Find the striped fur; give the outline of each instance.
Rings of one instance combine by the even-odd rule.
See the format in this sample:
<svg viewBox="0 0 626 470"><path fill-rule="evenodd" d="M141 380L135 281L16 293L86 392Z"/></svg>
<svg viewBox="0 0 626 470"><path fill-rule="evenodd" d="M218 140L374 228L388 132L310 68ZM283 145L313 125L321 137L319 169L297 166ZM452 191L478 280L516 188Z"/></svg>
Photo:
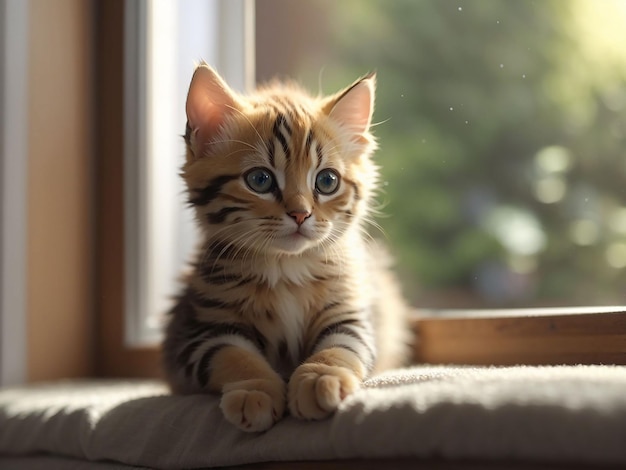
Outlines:
<svg viewBox="0 0 626 470"><path fill-rule="evenodd" d="M224 417L245 431L259 431L269 428L288 408L292 415L306 419L321 419L327 415L373 371L403 364L407 354L405 308L386 265L384 252L367 240L362 227L377 183L377 169L369 157L376 145L369 131L373 104L374 76L366 76L335 96L314 99L293 85L277 84L245 97L235 94L212 69L202 63L194 74L187 101L188 123L185 134L187 155L182 174L204 238L183 290L171 312L163 349L166 374L173 390L180 393L221 392Z"/></svg>

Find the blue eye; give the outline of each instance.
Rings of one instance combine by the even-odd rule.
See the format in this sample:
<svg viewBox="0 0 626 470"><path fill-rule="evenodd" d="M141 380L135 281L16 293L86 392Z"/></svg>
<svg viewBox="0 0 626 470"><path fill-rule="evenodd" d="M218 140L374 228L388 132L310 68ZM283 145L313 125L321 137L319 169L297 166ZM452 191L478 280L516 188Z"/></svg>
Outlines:
<svg viewBox="0 0 626 470"><path fill-rule="evenodd" d="M275 186L274 177L272 173L268 170L264 168L254 168L246 173L244 177L247 184L250 189L258 193L266 193L272 190Z"/></svg>
<svg viewBox="0 0 626 470"><path fill-rule="evenodd" d="M339 182L340 180L338 174L334 170L330 169L324 169L317 174L315 184L316 190L320 193L326 195L332 194L338 190L339 186Z"/></svg>

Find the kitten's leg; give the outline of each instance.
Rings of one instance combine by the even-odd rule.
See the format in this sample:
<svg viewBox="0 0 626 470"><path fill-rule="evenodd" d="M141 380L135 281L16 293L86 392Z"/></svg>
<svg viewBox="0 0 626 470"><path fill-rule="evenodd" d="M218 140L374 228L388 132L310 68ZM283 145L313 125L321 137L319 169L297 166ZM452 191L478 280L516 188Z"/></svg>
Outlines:
<svg viewBox="0 0 626 470"><path fill-rule="evenodd" d="M173 348L171 339L176 335L170 334L164 348L164 356L168 378L172 389L176 393L200 393L208 391L222 394L220 406L226 419L244 431L254 432L268 429L284 414L286 398L286 385L283 379L274 371L258 348L237 335L207 339L194 338L183 344L177 343L178 348ZM199 336L205 335L207 330L201 328ZM234 330L233 326L229 325L230 331Z"/></svg>
<svg viewBox="0 0 626 470"><path fill-rule="evenodd" d="M295 370L290 379L288 386L288 404L290 412L293 416L303 419L322 419L334 412L343 399L358 389L361 383L373 365L375 355L372 343L364 328L350 328L344 324L334 329L332 325L326 328L317 341L311 356Z"/></svg>
<svg viewBox="0 0 626 470"><path fill-rule="evenodd" d="M184 297L174 309L163 346L164 369L172 390L178 394L214 392L222 394L220 405L226 419L245 431L261 431L269 428L284 414L286 398L286 383L266 360L265 351L267 340L254 328L235 322L201 322L196 319L196 313L188 297Z"/></svg>
<svg viewBox="0 0 626 470"><path fill-rule="evenodd" d="M235 346L225 346L215 353L211 361L211 370L209 382L209 389L222 392L220 407L226 419L244 431L255 432L267 430L283 415L285 408L285 384L281 377L275 372L263 357Z"/></svg>

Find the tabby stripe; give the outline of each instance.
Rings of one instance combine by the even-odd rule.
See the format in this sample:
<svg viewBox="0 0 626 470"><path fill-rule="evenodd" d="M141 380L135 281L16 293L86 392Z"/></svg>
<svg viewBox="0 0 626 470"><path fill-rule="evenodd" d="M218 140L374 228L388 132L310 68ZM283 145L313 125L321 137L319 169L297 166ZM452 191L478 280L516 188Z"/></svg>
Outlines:
<svg viewBox="0 0 626 470"><path fill-rule="evenodd" d="M289 120L286 119L284 115L283 114L282 124L287 132L288 136L292 136L293 135L293 131L289 123ZM293 120L293 116L290 111L287 111L288 116Z"/></svg>
<svg viewBox="0 0 626 470"><path fill-rule="evenodd" d="M244 303L243 299L236 301L231 302L223 301L213 298L199 297L200 303L197 304L198 306L211 309L227 310L231 310L239 314L242 309Z"/></svg>
<svg viewBox="0 0 626 470"><path fill-rule="evenodd" d="M278 347L278 353L279 357L284 358L288 356L289 352L288 344L285 340L281 340Z"/></svg>
<svg viewBox="0 0 626 470"><path fill-rule="evenodd" d="M337 302L332 302L327 304L320 310L314 314L312 321L314 325L320 317L330 310L342 304L340 303L342 302L335 301Z"/></svg>
<svg viewBox="0 0 626 470"><path fill-rule="evenodd" d="M255 342L259 348L263 353L265 353L267 346L267 340L263 334L254 326L252 326L251 329L255 339Z"/></svg>
<svg viewBox="0 0 626 470"><path fill-rule="evenodd" d="M230 310L239 310L241 307L241 302L237 303L224 302L219 300L205 297L197 292L192 292L192 303L198 307L211 309Z"/></svg>
<svg viewBox="0 0 626 470"><path fill-rule="evenodd" d="M332 334L337 334L349 336L362 343L365 345L365 342L361 335L360 336L357 332L350 328L345 326L339 326L336 328L327 335L328 336Z"/></svg>
<svg viewBox="0 0 626 470"><path fill-rule="evenodd" d="M218 283L216 279L226 276L224 273L225 269L223 265L204 263L196 263L196 267L197 271L202 279L206 282L210 284L214 283L216 284Z"/></svg>
<svg viewBox="0 0 626 470"><path fill-rule="evenodd" d="M235 253L235 247L230 243L224 242L219 240L215 240L207 247L205 256L203 260L208 260L215 261L221 258L232 258Z"/></svg>
<svg viewBox="0 0 626 470"><path fill-rule="evenodd" d="M211 369L210 365L214 356L218 351L227 346L231 346L255 354L264 354L260 349L259 345L255 345L253 341L236 334L220 336L214 338L208 338L204 340L202 346L196 347L184 368L185 376L191 377L195 374L198 383L204 387L208 385Z"/></svg>
<svg viewBox="0 0 626 470"><path fill-rule="evenodd" d="M216 274L210 271L208 272L201 272L200 275L203 280L207 283L213 285L222 285L233 282L241 280L241 275L235 274L227 274L222 272L221 274Z"/></svg>
<svg viewBox="0 0 626 470"><path fill-rule="evenodd" d="M311 114L305 106L301 104L297 103L293 105L296 108L300 115L301 115L308 118L312 118Z"/></svg>
<svg viewBox="0 0 626 470"><path fill-rule="evenodd" d="M330 325L323 330L318 337L311 351L315 353L317 349L325 340L334 335L341 335L346 336L355 340L357 344L364 348L369 356L369 363L372 364L375 358L375 353L372 347L367 342L358 332L354 330L354 326L358 326L361 324L355 319L348 319ZM352 351L359 357L363 359L355 347L342 341L338 338L336 342L332 342L328 347L340 347Z"/></svg>
<svg viewBox="0 0 626 470"><path fill-rule="evenodd" d="M309 156L310 155L311 147L313 139L313 135L311 130L309 130L306 137L305 142L305 149L304 151L305 155Z"/></svg>
<svg viewBox="0 0 626 470"><path fill-rule="evenodd" d="M358 321L354 319L348 319L346 320L340 321L332 324L324 328L324 329L318 336L316 340L312 349L314 350L320 344L322 340L329 336L333 334L340 333L344 333L344 330L348 330L348 327L345 325L354 325ZM350 336L357 334L350 330ZM358 337L360 340L360 336L357 335L357 339Z"/></svg>
<svg viewBox="0 0 626 470"><path fill-rule="evenodd" d="M223 199L232 202L242 204L247 204L249 201L240 198L227 194L220 194L218 198Z"/></svg>
<svg viewBox="0 0 626 470"><path fill-rule="evenodd" d="M254 281L256 281L256 278L252 276L244 278L243 278L233 287L236 288L241 287Z"/></svg>
<svg viewBox="0 0 626 470"><path fill-rule="evenodd" d="M196 351L198 347L202 345L206 340L205 338L188 342L181 352L177 355L176 360L177 364L181 367L184 367L188 365L192 354Z"/></svg>
<svg viewBox="0 0 626 470"><path fill-rule="evenodd" d="M203 281L204 281L208 284L216 286L222 286L231 283L236 282L236 284L228 288L226 288L227 290L241 287L257 280L254 276L250 276L242 278L241 274L225 274L227 273L217 274L213 273L211 270L207 269L206 272L200 272L200 275Z"/></svg>
<svg viewBox="0 0 626 470"><path fill-rule="evenodd" d="M338 301L337 301L326 304L320 311L319 311L317 315L320 315L335 307L340 305L342 303Z"/></svg>
<svg viewBox="0 0 626 470"><path fill-rule="evenodd" d="M289 148L288 144L287 139L283 134L281 130L281 124L286 124L285 118L283 114L279 114L274 124L273 129L273 133L274 137L278 140L282 147L286 159L290 158L289 157ZM289 126L285 125L285 130Z"/></svg>
<svg viewBox="0 0 626 470"><path fill-rule="evenodd" d="M243 338L249 341L261 351L265 351L267 344L267 340L257 328L239 323L230 323L198 322L198 328L200 331L196 330L195 340L203 343L211 339L219 338L221 336L235 335ZM195 349L201 345L197 344ZM188 347L193 347L190 343ZM193 353L192 351L189 356Z"/></svg>
<svg viewBox="0 0 626 470"><path fill-rule="evenodd" d="M353 354L361 359L362 359L360 354L357 351L357 350L345 344L339 343L338 344L334 344L332 347L336 348L340 348L345 349L353 353Z"/></svg>
<svg viewBox="0 0 626 470"><path fill-rule="evenodd" d="M191 145L191 128L189 123L187 120L185 128L184 140L187 145Z"/></svg>
<svg viewBox="0 0 626 470"><path fill-rule="evenodd" d="M343 178L345 182L346 182L353 188L354 192L354 199L358 202L361 198L358 186L356 183L348 179L344 178Z"/></svg>
<svg viewBox="0 0 626 470"><path fill-rule="evenodd" d="M277 102L271 102L266 105L270 106L276 115L284 113L283 112L285 107L285 103L281 102L283 101L278 98L280 97L275 97L276 101ZM268 117L272 115L269 112L267 113Z"/></svg>
<svg viewBox="0 0 626 470"><path fill-rule="evenodd" d="M276 168L275 163L275 148L274 141L270 140L267 145L267 148L269 156L269 161L272 168Z"/></svg>
<svg viewBox="0 0 626 470"><path fill-rule="evenodd" d="M215 178L208 183L208 185L201 189L192 190L198 194L194 197L189 199L189 203L193 205L205 205L213 201L220 193L224 185L231 181L239 178L239 175L222 175Z"/></svg>
<svg viewBox="0 0 626 470"><path fill-rule="evenodd" d="M283 199L282 192L278 186L279 185L275 185L273 193L272 193L277 201L279 203L283 201Z"/></svg>
<svg viewBox="0 0 626 470"><path fill-rule="evenodd" d="M322 165L323 155L322 149L320 145L316 141L315 148L316 146L317 163L317 167L315 168L319 168Z"/></svg>
<svg viewBox="0 0 626 470"><path fill-rule="evenodd" d="M202 358L198 362L197 369L197 378L199 383L202 387L206 387L208 385L210 374L210 363L216 353L228 345L224 344L220 344L210 348L203 354Z"/></svg>
<svg viewBox="0 0 626 470"><path fill-rule="evenodd" d="M233 207L225 207L216 212L207 214L207 219L210 224L216 224L223 223L228 215L235 212L246 210L245 208L231 206Z"/></svg>
<svg viewBox="0 0 626 470"><path fill-rule="evenodd" d="M189 376L190 378L193 374L195 363L187 363L185 367L184 368L184 375L189 378Z"/></svg>

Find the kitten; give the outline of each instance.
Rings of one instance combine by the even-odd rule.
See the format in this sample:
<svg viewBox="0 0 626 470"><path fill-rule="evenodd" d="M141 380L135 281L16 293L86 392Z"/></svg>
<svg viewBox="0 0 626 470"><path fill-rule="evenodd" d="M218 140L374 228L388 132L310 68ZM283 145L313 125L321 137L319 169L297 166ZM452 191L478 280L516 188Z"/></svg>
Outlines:
<svg viewBox="0 0 626 470"><path fill-rule="evenodd" d="M184 288L170 314L163 350L166 376L175 393L221 392L221 408L226 419L246 432L267 430L283 415L286 407L298 419L321 419L332 413L344 398L359 388L361 382L371 373L404 364L409 354L406 308L389 270L384 252L370 241L363 228L379 174L370 157L376 145L370 132L376 76L368 74L343 91L328 97L312 98L293 84L275 84L244 97L232 91L213 69L202 63L193 75L187 99L186 160L182 171L202 234L202 245Z"/></svg>

